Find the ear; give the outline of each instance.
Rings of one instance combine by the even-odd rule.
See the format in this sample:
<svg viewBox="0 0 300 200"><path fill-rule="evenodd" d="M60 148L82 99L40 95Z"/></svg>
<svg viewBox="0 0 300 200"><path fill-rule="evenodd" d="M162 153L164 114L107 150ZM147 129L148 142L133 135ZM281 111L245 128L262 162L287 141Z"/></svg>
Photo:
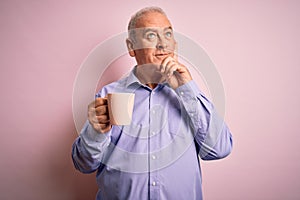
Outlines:
<svg viewBox="0 0 300 200"><path fill-rule="evenodd" d="M134 53L133 43L130 39L126 39L126 43L129 55L132 57L135 57L135 51Z"/></svg>

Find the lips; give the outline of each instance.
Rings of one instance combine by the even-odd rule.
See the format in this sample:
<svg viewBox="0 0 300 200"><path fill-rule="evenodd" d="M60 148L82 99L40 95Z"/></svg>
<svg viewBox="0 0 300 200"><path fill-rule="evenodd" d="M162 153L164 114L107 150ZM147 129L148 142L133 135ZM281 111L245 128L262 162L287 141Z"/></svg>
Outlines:
<svg viewBox="0 0 300 200"><path fill-rule="evenodd" d="M171 54L167 53L157 53L159 54L155 54L155 56L160 58L169 56Z"/></svg>

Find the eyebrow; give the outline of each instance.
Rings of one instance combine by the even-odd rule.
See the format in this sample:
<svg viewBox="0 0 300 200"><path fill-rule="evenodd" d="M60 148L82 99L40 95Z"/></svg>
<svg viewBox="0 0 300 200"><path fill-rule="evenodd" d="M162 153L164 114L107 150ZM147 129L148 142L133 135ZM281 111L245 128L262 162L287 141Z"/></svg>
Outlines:
<svg viewBox="0 0 300 200"><path fill-rule="evenodd" d="M173 29L170 25L169 27L164 28L164 31L170 29L173 31Z"/></svg>
<svg viewBox="0 0 300 200"><path fill-rule="evenodd" d="M147 33L148 32L157 32L157 29L151 28L146 28L143 30L143 34Z"/></svg>
<svg viewBox="0 0 300 200"><path fill-rule="evenodd" d="M153 32L157 32L157 30L158 29L154 28L149 27L151 28L146 28L143 30L143 34L144 34L151 31ZM170 26L168 27L166 27L162 30L167 31L165 30L171 29L173 31L172 27Z"/></svg>

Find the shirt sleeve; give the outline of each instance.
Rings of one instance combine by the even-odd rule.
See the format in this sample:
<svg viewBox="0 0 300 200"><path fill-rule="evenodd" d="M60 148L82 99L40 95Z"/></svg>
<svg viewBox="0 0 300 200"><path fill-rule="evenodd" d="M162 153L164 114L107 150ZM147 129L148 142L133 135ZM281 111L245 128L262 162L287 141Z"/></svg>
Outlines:
<svg viewBox="0 0 300 200"><path fill-rule="evenodd" d="M232 147L232 136L229 129L222 118L218 115L212 103L203 95L194 81L193 80L177 88L175 91L179 97L188 116L190 124L193 127L195 143L197 147L199 156L204 160L211 160L220 159L225 157L231 153Z"/></svg>
<svg viewBox="0 0 300 200"><path fill-rule="evenodd" d="M109 145L111 141L110 137L111 133L110 131L104 134L99 133L94 129L93 128L88 121L87 121L84 126L78 138L77 138L73 144L72 151L72 157L75 168L84 173L91 173L98 169L101 163L104 156L105 152Z"/></svg>

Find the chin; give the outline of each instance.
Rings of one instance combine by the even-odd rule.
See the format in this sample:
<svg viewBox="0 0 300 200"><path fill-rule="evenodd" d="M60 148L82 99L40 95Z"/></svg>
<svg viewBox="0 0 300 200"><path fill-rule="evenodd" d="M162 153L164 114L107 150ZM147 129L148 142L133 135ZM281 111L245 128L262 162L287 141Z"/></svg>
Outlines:
<svg viewBox="0 0 300 200"><path fill-rule="evenodd" d="M163 60L157 60L153 62L152 63L152 64L161 65L161 64Z"/></svg>

